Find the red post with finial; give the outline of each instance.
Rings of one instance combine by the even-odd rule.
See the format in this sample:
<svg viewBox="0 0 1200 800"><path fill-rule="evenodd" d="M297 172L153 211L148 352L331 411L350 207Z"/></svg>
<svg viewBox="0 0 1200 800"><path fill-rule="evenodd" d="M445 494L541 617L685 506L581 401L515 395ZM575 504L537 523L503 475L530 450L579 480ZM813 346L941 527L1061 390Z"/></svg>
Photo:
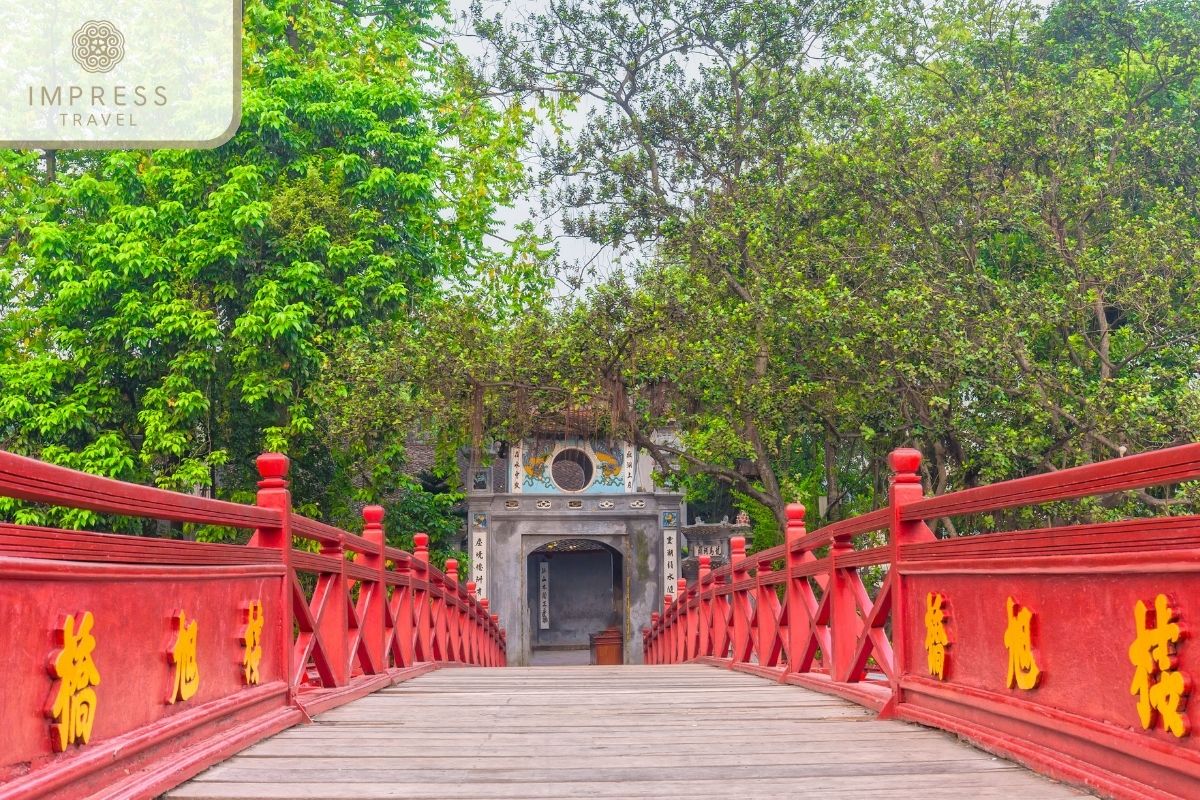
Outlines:
<svg viewBox="0 0 1200 800"><path fill-rule="evenodd" d="M889 534L891 551L893 643L894 662L893 666L892 699L883 713L888 714L893 707L902 701L899 681L909 670L910 665L906 661L907 648L905 638L908 634L904 627L905 599L905 581L901 571L901 549L903 545L937 539L922 520L906 522L901 519L901 511L905 505L921 500L925 496L919 473L922 456L919 450L901 447L888 455L892 473L889 489L890 517Z"/></svg>
<svg viewBox="0 0 1200 800"><path fill-rule="evenodd" d="M697 658L699 647L699 636L701 616L699 594L701 588L698 580L687 586L687 610L685 630L686 639L684 651L684 660L689 661Z"/></svg>
<svg viewBox="0 0 1200 800"><path fill-rule="evenodd" d="M475 619L474 614L474 605L473 593L475 585L473 582L459 580L459 595L460 609L459 614L460 626L459 661L466 664L471 664L471 642Z"/></svg>
<svg viewBox="0 0 1200 800"><path fill-rule="evenodd" d="M387 625L387 615L385 606L387 602L386 563L383 552L386 542L382 523L385 513L383 507L376 505L368 505L362 509L362 517L364 521L363 538L378 548L378 553L356 553L355 562L376 572L377 578L369 584L360 583L357 613L360 623L363 642L367 657L363 667L367 674L378 674L387 670L388 653L392 632Z"/></svg>
<svg viewBox="0 0 1200 800"><path fill-rule="evenodd" d="M486 666L496 666L495 653L495 634L491 621L491 616L489 611L490 603L489 599L485 597L480 599L481 614L483 619L483 626L487 633L483 643L484 648L482 665Z"/></svg>
<svg viewBox="0 0 1200 800"><path fill-rule="evenodd" d="M446 636L446 604L445 597L447 581L443 572L429 568L428 573L428 580L430 599L430 624L432 648L431 653L431 661L447 661Z"/></svg>
<svg viewBox="0 0 1200 800"><path fill-rule="evenodd" d="M722 660L728 658L731 633L729 626L729 604L728 595L724 592L725 582L724 574L717 572L714 577L710 610L711 614L710 645L711 655Z"/></svg>
<svg viewBox="0 0 1200 800"><path fill-rule="evenodd" d="M832 655L832 679L842 683L852 679L852 662L862 628L862 622L857 610L855 586L858 581L857 568L844 566L840 561L854 552L850 536L835 536L831 543L829 559L830 565L830 577L826 589L830 594L830 632Z"/></svg>
<svg viewBox="0 0 1200 800"><path fill-rule="evenodd" d="M454 583L454 589L455 611L453 619L455 620L457 628L454 651L456 655L456 660L461 663L466 663L467 640L469 636L469 598L465 583L458 579L456 569L456 579Z"/></svg>
<svg viewBox="0 0 1200 800"><path fill-rule="evenodd" d="M431 612L432 595L430 589L430 573L428 565L428 534L417 532L414 536L412 596L413 608L413 622L415 629L415 661L434 661L433 646L433 616Z"/></svg>
<svg viewBox="0 0 1200 800"><path fill-rule="evenodd" d="M732 609L732 664L749 662L753 649L750 626L753 610L750 602L748 582L748 567L745 548L745 538L740 536L731 537L732 590L730 594Z"/></svg>
<svg viewBox="0 0 1200 800"><path fill-rule="evenodd" d="M413 577L412 560L407 554L394 562L393 570L399 580L394 587L391 599L392 619L395 627L394 636L395 645L393 649L397 667L408 667L413 665L416 660L415 651L416 646L415 637L413 595L412 581Z"/></svg>
<svg viewBox="0 0 1200 800"><path fill-rule="evenodd" d="M674 663L683 663L686 659L687 631L687 624L688 610L687 606L688 594L688 588L686 579L681 578L677 580L676 605L677 610L673 626L675 633L674 641L675 651Z"/></svg>
<svg viewBox="0 0 1200 800"><path fill-rule="evenodd" d="M781 657L781 647L778 634L779 630L780 607L773 580L773 573L771 560L758 560L757 565L755 583L755 608L754 621L751 628L758 665L762 667L776 667Z"/></svg>
<svg viewBox="0 0 1200 800"><path fill-rule="evenodd" d="M786 583L785 601L789 620L787 632L788 663L786 673L808 672L817 653L816 637L811 635L807 621L815 615L817 608L814 595L807 576L793 577L794 569L804 563L814 561L815 557L808 548L801 549L799 543L807 534L805 523L806 509L801 503L788 504L785 511L787 517L785 558L788 576Z"/></svg>
<svg viewBox="0 0 1200 800"><path fill-rule="evenodd" d="M661 616L659 612L651 612L651 626L652 640L649 648L647 651L647 663L656 664L660 664L661 660L660 656L662 632L660 628L660 622Z"/></svg>
<svg viewBox="0 0 1200 800"><path fill-rule="evenodd" d="M288 700L290 705L294 700L300 677L293 662L293 624L294 617L292 585L294 577L291 565L291 516L292 502L288 482L289 458L281 453L263 453L256 459L256 467L261 479L258 483L256 502L258 506L275 510L280 514L278 527L256 529L248 546L278 550L285 570L278 597L279 609L275 621L279 629L278 641L281 649L277 655L288 678Z"/></svg>
<svg viewBox="0 0 1200 800"><path fill-rule="evenodd" d="M699 594L697 656L706 657L713 655L711 648L712 606L713 588L709 579L711 572L711 555L700 555L699 559L697 587Z"/></svg>
<svg viewBox="0 0 1200 800"><path fill-rule="evenodd" d="M459 619L457 569L458 565L457 559L447 559L444 564L442 605L441 646L442 659L449 661L459 661Z"/></svg>
<svg viewBox="0 0 1200 800"><path fill-rule="evenodd" d="M479 647L479 633L481 622L478 615L477 585L473 580L466 583L467 604L464 645L464 661L469 664L476 665L480 663L478 659Z"/></svg>
<svg viewBox="0 0 1200 800"><path fill-rule="evenodd" d="M329 661L330 675L322 675L322 680L327 684L331 682L335 686L345 686L349 681L351 664L353 656L349 649L351 644L347 628L347 621L349 617L349 600L345 570L345 544L344 535L339 535L336 540L321 542L320 554L334 560L331 571L318 576L315 592L319 595L325 592L326 604L317 624Z"/></svg>
<svg viewBox="0 0 1200 800"><path fill-rule="evenodd" d="M677 653L676 642L678 635L677 621L680 613L678 599L674 593L678 587L672 586L672 594L667 596L668 606L663 613L663 624L665 636L664 643L664 657L665 663L677 663Z"/></svg>
<svg viewBox="0 0 1200 800"><path fill-rule="evenodd" d="M469 585L473 597L472 612L474 622L473 629L473 664L480 666L485 666L486 650L486 638L484 634L487 628L487 617L485 609L479 596L479 585L472 581Z"/></svg>

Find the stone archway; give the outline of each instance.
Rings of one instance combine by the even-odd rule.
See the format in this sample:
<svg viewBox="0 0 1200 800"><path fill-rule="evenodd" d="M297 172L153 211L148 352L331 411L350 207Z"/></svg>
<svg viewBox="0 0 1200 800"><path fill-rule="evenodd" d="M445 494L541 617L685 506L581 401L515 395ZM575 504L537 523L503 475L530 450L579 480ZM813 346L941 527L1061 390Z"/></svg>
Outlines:
<svg viewBox="0 0 1200 800"><path fill-rule="evenodd" d="M589 636L609 628L615 628L624 634L624 566L621 553L607 544L587 538L564 538L545 543L532 551L526 558L531 664L589 664Z"/></svg>

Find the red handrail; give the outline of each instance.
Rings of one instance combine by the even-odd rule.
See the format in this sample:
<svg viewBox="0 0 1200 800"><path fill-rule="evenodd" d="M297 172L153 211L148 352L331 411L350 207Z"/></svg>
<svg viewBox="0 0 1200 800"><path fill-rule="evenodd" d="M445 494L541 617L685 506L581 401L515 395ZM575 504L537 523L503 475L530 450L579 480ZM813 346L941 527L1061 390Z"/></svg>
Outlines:
<svg viewBox="0 0 1200 800"><path fill-rule="evenodd" d="M365 507L362 536L293 513L287 478L288 458L268 453L257 459L261 478L256 505L230 503L102 478L0 451L0 496L124 516L214 525L254 531L247 547L0 524L0 620L10 647L0 665L6 712L22 708L0 741L0 794L7 799L100 793L113 797L152 797L245 746L324 710L444 664L504 666L506 635L473 583L459 583L453 560L444 572L428 563L427 536L417 533L415 554L386 546L381 506Z"/></svg>
<svg viewBox="0 0 1200 800"><path fill-rule="evenodd" d="M705 662L837 694L882 713L947 729L1056 777L1086 785L1118 798L1200 798L1200 748L1190 732L1200 721L1200 704L1186 705L1186 694L1200 677L1200 646L1187 641L1188 625L1200 622L1200 517L1164 517L937 539L925 520L1074 499L1200 478L1200 444L1193 444L927 498L922 496L917 450L898 450L890 456L893 474L887 507L807 532L802 505L789 505L785 546L746 557L744 539L733 539L731 564L711 572L709 558L701 555L699 579L668 596L643 633L646 663ZM881 570L869 593L863 569ZM886 544L862 534L886 530ZM781 555L787 564L781 573L770 568Z"/></svg>

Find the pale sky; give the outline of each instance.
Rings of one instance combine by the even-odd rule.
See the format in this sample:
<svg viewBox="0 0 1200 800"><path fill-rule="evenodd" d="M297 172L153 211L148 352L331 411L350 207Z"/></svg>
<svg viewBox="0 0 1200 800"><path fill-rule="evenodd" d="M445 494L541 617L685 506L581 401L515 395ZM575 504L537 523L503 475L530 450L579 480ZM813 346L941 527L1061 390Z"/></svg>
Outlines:
<svg viewBox="0 0 1200 800"><path fill-rule="evenodd" d="M512 232L512 226L532 218L540 232L548 230L558 246L561 276L555 294L565 296L571 294L571 288L564 278L580 275L582 270L585 285L599 282L624 266L631 266L635 257L626 256L622 259L610 248L601 247L584 238L564 235L557 217L545 218L538 199L534 197L512 209L505 210L501 217L507 228L503 233ZM504 11L506 16L536 11L542 4L537 0L484 0L483 5L486 15ZM455 30L466 34L470 32L469 16L470 0L450 0L450 5L455 21ZM459 35L458 40L459 48L473 60L485 58L487 54L477 39L469 35ZM540 131L537 135L548 136L549 131ZM582 122L582 111L574 116ZM573 121L568 117L568 125Z"/></svg>

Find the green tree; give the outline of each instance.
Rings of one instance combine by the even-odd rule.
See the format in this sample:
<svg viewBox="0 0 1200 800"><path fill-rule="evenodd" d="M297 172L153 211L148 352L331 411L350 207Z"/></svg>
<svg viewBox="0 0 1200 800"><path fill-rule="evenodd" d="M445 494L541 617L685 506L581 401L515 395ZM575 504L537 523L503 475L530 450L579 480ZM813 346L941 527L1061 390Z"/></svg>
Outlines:
<svg viewBox="0 0 1200 800"><path fill-rule="evenodd" d="M1198 5L1193 1L1064 0L1044 9L1034 4L880 1L859 19L815 5L649 3L627 0L615 4L555 3L522 28L480 23L500 51L498 81L515 91L566 92L591 105L585 124L545 159L574 230L607 245L629 239L653 244L652 264L539 322L541 367L512 382L556 387L560 395L541 392L551 406L600 400L613 406L613 427L656 453L664 471L714 476L781 517L785 500L825 494L835 515L879 504L885 495L884 455L897 445L923 450L928 488L934 493L1196 439L1197 253ZM1138 493L1141 506L1173 506L1189 498L1159 491ZM1128 498L1113 497L1077 515L1129 512ZM791 40L769 32L800 12L809 20Z"/></svg>
<svg viewBox="0 0 1200 800"><path fill-rule="evenodd" d="M590 366L600 370L594 388L619 407L617 431L650 450L667 473L680 461L691 470L722 478L770 509L780 526L785 521L779 459L791 449L789 424L778 423L795 411L774 386L786 381L780 362L770 303L774 278L750 257L753 228L740 222L736 214L746 187L782 180L793 158L820 129L834 127L859 90L853 72L820 66L819 50L858 10L854 4L790 0L740 2L555 0L528 21L509 26L476 13L477 29L497 47L495 81L510 92L563 96L579 101L587 116L576 135L556 142L541 154L552 179L551 204L565 209L566 230L606 245L639 244L657 247L661 268L645 279L656 287L617 314L620 293L595 295L593 336L611 347ZM639 413L635 395L668 387L679 396L666 415ZM678 442L663 441L654 431L676 420L684 434ZM752 470L734 470L734 460L749 460ZM646 314L664 323L642 326ZM636 330L612 328L624 320Z"/></svg>
<svg viewBox="0 0 1200 800"><path fill-rule="evenodd" d="M59 153L57 178L38 183L38 161L28 153L0 153L0 340L7 349L0 370L0 430L5 448L103 475L244 499L252 484L252 457L263 448L292 454L297 497L317 499L313 514L337 502L326 489L354 482L339 473L346 459L318 427L312 389L322 385L333 354L381 321L398 319L456 286L483 284L487 301L502 306L537 276L520 243L504 253L488 245L498 207L510 203L524 178L517 155L531 120L522 107L486 104L472 91L462 59L441 29L442 4L386 2L366 5L325 0L255 0L245 5L243 124L232 141L213 151ZM85 525L89 514L44 515L25 508L21 516Z"/></svg>

